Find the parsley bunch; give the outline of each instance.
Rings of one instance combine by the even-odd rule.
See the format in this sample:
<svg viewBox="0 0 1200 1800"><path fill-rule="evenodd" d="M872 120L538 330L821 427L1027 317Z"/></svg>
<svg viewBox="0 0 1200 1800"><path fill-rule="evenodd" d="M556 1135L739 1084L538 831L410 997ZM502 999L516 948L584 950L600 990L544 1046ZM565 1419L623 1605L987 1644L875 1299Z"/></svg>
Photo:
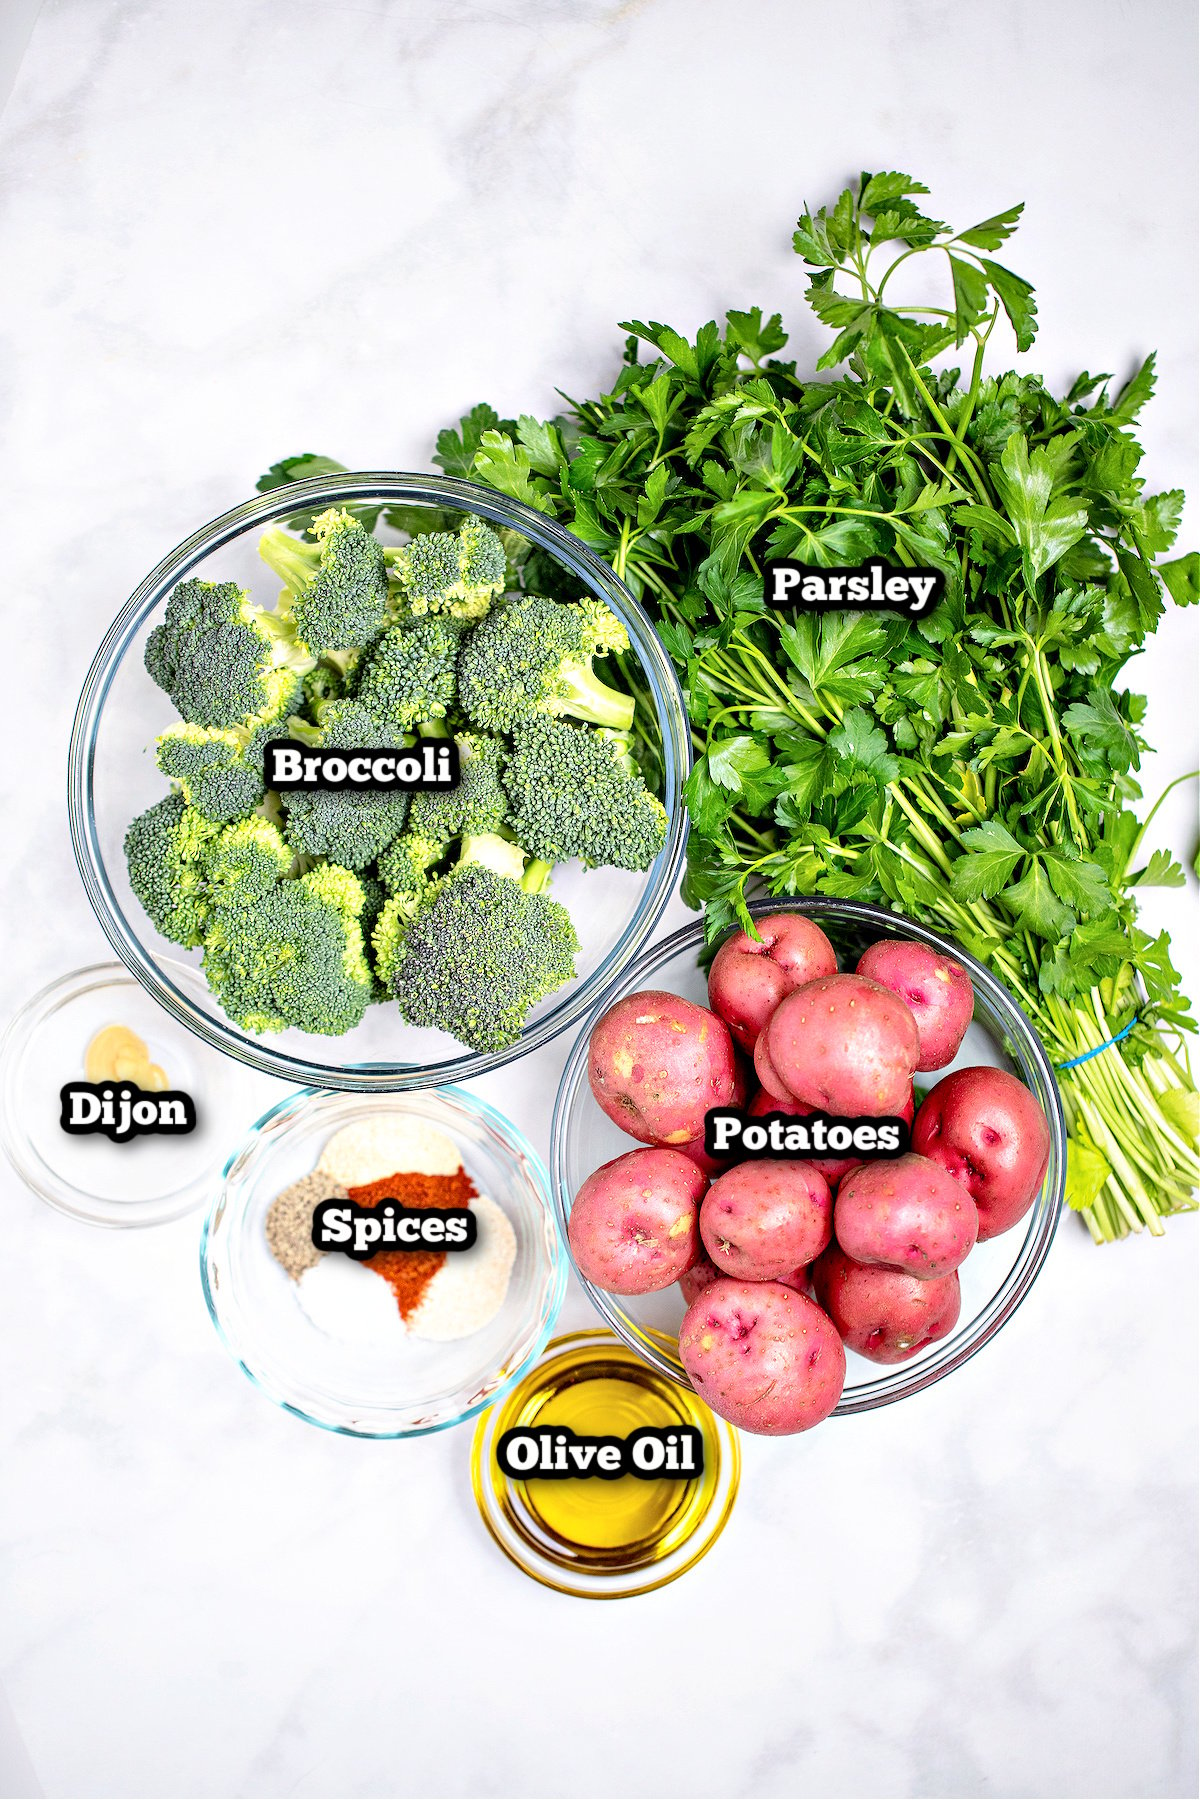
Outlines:
<svg viewBox="0 0 1200 1800"><path fill-rule="evenodd" d="M734 310L688 339L661 323L632 321L614 389L551 420L502 421L485 405L439 437L436 459L447 472L483 481L556 517L611 563L650 609L684 683L697 755L686 793L692 824L685 897L705 907L711 933L741 919L754 893L850 896L894 906L945 930L995 970L1023 1004L1059 1065L1087 1054L1134 1022L1119 1044L1061 1074L1070 1134L1068 1198L1100 1242L1195 1205L1197 1097L1179 1034L1194 1027L1163 935L1153 939L1136 925L1137 889L1185 880L1166 852L1144 850L1150 820L1135 817L1144 700L1119 686L1120 670L1153 631L1166 603L1194 604L1200 591L1196 553L1170 560L1183 494L1145 492L1133 422L1153 391L1154 357L1114 394L1110 376L1083 374L1058 398L1035 375L985 373L989 342L1002 315L1025 351L1037 332L1033 288L992 256L1017 227L1019 206L957 233L919 209L925 187L901 173L866 174L831 207L802 215L793 242L811 273L807 300L836 336L809 380L788 360L780 314ZM870 555L945 572L946 598L924 619L765 607L761 564L782 556L819 566L853 564ZM946 276L945 305L910 305L895 296L913 260L934 258ZM933 366L951 348L967 352L967 370Z"/></svg>

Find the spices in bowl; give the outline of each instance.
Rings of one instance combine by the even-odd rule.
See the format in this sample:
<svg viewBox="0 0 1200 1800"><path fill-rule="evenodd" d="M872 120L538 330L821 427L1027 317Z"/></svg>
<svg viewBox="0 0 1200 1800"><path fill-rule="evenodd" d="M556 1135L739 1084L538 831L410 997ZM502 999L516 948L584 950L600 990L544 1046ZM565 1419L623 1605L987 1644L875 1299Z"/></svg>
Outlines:
<svg viewBox="0 0 1200 1800"><path fill-rule="evenodd" d="M504 1305L516 1253L516 1234L500 1206L477 1190L451 1137L420 1120L395 1116L356 1123L337 1132L324 1147L316 1170L282 1190L268 1209L264 1226L271 1253L295 1284L300 1305L317 1328L346 1342L392 1348L407 1337L444 1342L471 1336L491 1322ZM429 1248L381 1249L364 1262L318 1248L314 1240L314 1214L322 1201L341 1199L370 1210L388 1200L413 1211L470 1209L475 1216L475 1242L454 1252Z"/></svg>
<svg viewBox="0 0 1200 1800"><path fill-rule="evenodd" d="M297 1419L324 1429L373 1440L401 1438L439 1430L478 1413L523 1376L543 1351L563 1299L567 1262L551 1210L548 1177L533 1147L502 1114L474 1095L450 1086L405 1093L361 1095L329 1090L297 1089L266 1111L229 1158L201 1236L200 1268L206 1303L221 1342L256 1389ZM421 1128L430 1131L447 1175L463 1166L479 1193L467 1216L479 1227L472 1251L452 1253L438 1281L475 1265L487 1241L489 1215L483 1200L493 1201L515 1238L515 1258L505 1254L504 1298L494 1316L468 1336L420 1338L405 1325L391 1288L365 1264L343 1254L325 1254L297 1283L273 1256L264 1225L272 1204L287 1186L315 1173L328 1178L332 1195L413 1165L396 1146L412 1144ZM344 1305L332 1331L315 1324L303 1302L320 1282L335 1282L354 1283L363 1331L355 1338L355 1318ZM376 1297L388 1320L386 1342L365 1338L368 1297ZM377 1139L369 1157L355 1155L369 1139L349 1127L369 1127ZM373 1218L369 1208L354 1214L356 1232ZM335 1199L326 1221L352 1203Z"/></svg>
<svg viewBox="0 0 1200 1800"><path fill-rule="evenodd" d="M347 1190L339 1183L316 1170L291 1184L276 1196L268 1211L265 1222L266 1237L273 1256L296 1283L323 1258L313 1241L313 1217L316 1206L326 1199L348 1197Z"/></svg>

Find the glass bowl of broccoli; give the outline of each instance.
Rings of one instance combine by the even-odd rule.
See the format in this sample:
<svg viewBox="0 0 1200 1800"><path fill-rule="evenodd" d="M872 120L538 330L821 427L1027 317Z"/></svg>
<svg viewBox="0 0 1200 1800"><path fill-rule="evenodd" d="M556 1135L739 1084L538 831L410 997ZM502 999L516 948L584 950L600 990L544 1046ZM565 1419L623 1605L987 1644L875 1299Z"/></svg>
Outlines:
<svg viewBox="0 0 1200 1800"><path fill-rule="evenodd" d="M643 947L677 883L687 830L681 791L691 754L687 715L670 659L641 608L608 566L543 514L490 490L449 477L348 472L299 482L244 503L193 534L149 574L118 613L92 664L76 711L69 757L69 811L75 852L89 899L116 953L160 1005L211 1045L266 1073L328 1089L399 1090L461 1080L497 1067L579 1022ZM449 791L277 790L267 786L274 740L338 752L399 750L430 738L455 740L460 779ZM174 975L180 959L202 973L202 995Z"/></svg>

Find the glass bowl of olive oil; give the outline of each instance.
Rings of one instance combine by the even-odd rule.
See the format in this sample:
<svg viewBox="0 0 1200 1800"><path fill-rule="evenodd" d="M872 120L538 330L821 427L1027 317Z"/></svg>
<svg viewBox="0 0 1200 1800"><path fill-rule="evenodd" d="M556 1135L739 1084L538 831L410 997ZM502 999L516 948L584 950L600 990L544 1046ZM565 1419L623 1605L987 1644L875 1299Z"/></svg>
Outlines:
<svg viewBox="0 0 1200 1800"><path fill-rule="evenodd" d="M740 1459L737 1431L709 1411L696 1395L648 1366L611 1332L593 1329L556 1338L533 1370L478 1421L472 1447L472 1486L485 1526L504 1554L530 1577L561 1593L581 1598L616 1599L653 1591L686 1573L711 1549L730 1516L739 1485ZM614 1479L522 1479L505 1472L496 1457L501 1437L513 1429L550 1434L564 1427L581 1437L626 1437L648 1426L668 1433L681 1426L699 1430L703 1450L701 1470L682 1478L648 1478L631 1474Z"/></svg>

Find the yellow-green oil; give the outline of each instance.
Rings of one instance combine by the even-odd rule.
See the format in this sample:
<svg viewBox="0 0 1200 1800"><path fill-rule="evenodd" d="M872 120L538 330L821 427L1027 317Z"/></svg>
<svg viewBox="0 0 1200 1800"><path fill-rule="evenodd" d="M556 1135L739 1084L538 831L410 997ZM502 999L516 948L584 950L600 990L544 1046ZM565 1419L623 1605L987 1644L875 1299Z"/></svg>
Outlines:
<svg viewBox="0 0 1200 1800"><path fill-rule="evenodd" d="M648 1543L667 1530L674 1515L686 1502L690 1481L645 1480L629 1474L616 1480L529 1480L523 1484L526 1501L547 1530L566 1543L589 1550L615 1550ZM542 1427L567 1426L578 1435L626 1436L644 1426L669 1426L679 1422L654 1394L628 1378L601 1374L573 1383L548 1396L530 1423Z"/></svg>
<svg viewBox="0 0 1200 1800"><path fill-rule="evenodd" d="M624 1437L643 1427L700 1426L704 1437L704 1469L699 1475L675 1480L623 1476L617 1479L583 1478L517 1480L492 1470L511 1526L541 1554L565 1566L622 1569L644 1567L674 1552L700 1524L713 1497L719 1468L720 1446L711 1415L694 1394L655 1372L616 1340L565 1345L542 1363L501 1403L495 1438L505 1429L568 1427L578 1435Z"/></svg>

